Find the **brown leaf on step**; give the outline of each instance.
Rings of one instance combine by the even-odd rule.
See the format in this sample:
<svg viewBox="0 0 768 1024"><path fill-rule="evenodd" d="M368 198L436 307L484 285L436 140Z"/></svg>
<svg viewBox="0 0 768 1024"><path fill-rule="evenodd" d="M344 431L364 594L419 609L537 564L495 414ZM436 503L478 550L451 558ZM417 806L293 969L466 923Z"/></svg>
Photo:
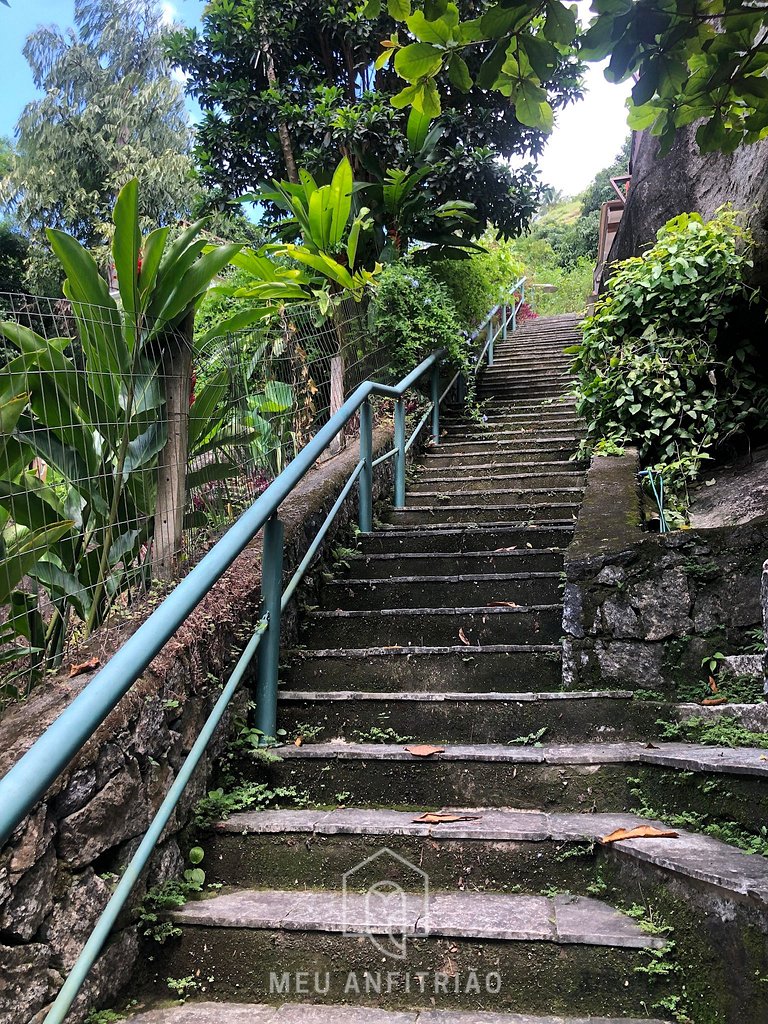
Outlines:
<svg viewBox="0 0 768 1024"><path fill-rule="evenodd" d="M446 748L428 745L415 745L405 747L404 749L411 754L417 757L427 757L444 752Z"/></svg>
<svg viewBox="0 0 768 1024"><path fill-rule="evenodd" d="M91 671L99 667L101 663L98 657L93 658L81 663L71 665L69 671L69 678L72 678L80 674Z"/></svg>
<svg viewBox="0 0 768 1024"><path fill-rule="evenodd" d="M640 838L678 838L678 833L671 830L662 830L649 825L644 825L630 829L620 828L599 840L603 844L610 844L619 841Z"/></svg>
<svg viewBox="0 0 768 1024"><path fill-rule="evenodd" d="M508 601L495 600L488 602L487 607L500 607L517 608L518 604L514 602Z"/></svg>
<svg viewBox="0 0 768 1024"><path fill-rule="evenodd" d="M416 818L412 819L414 822L434 824L448 823L466 821L481 820L483 815L469 815L435 812L427 812Z"/></svg>
<svg viewBox="0 0 768 1024"><path fill-rule="evenodd" d="M719 696L721 697L704 698L700 703L705 706L715 706L724 704L728 702L728 698L724 696Z"/></svg>
<svg viewBox="0 0 768 1024"><path fill-rule="evenodd" d="M458 634L459 638L464 645L470 646L471 644L470 640L466 636L464 632L463 628L460 628Z"/></svg>
<svg viewBox="0 0 768 1024"><path fill-rule="evenodd" d="M294 741L294 746L299 747L303 746L303 737L301 736L297 736Z"/></svg>
<svg viewBox="0 0 768 1024"><path fill-rule="evenodd" d="M709 675L708 684L711 692L715 694L719 692L717 684L713 676Z"/></svg>
<svg viewBox="0 0 768 1024"><path fill-rule="evenodd" d="M509 547L496 548L494 553L505 553L517 550L517 546L511 546Z"/></svg>
<svg viewBox="0 0 768 1024"><path fill-rule="evenodd" d="M402 645L391 645L389 646L385 646L380 649L384 650L397 650L402 649Z"/></svg>
<svg viewBox="0 0 768 1024"><path fill-rule="evenodd" d="M645 749L658 749L658 747L654 744L651 742L649 742L645 744Z"/></svg>

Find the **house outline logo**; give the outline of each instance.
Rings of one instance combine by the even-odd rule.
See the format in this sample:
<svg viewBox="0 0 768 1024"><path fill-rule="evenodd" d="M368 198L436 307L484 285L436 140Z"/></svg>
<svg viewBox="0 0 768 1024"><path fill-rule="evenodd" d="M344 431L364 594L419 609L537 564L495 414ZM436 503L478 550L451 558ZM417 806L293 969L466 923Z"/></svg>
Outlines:
<svg viewBox="0 0 768 1024"><path fill-rule="evenodd" d="M365 936L378 951L393 959L405 960L407 955L406 947L409 927L418 916L418 935L429 935L429 875L406 858L388 847L383 847L342 874L342 927L344 935ZM402 874L414 875L418 884L411 889L406 889L396 881L383 877L372 882L365 891L363 905L364 921L360 920L359 894L350 888L356 874L383 859L396 863ZM383 930L377 922L376 905L384 901L388 902L386 921L387 927ZM416 902L421 899L420 913L414 913ZM392 914L392 904L396 904L396 912Z"/></svg>

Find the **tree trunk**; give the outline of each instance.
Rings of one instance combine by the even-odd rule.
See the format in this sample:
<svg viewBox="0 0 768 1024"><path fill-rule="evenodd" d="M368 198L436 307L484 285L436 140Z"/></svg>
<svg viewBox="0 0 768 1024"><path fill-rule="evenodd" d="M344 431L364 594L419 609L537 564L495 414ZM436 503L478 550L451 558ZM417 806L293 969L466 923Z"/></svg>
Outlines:
<svg viewBox="0 0 768 1024"><path fill-rule="evenodd" d="M292 147L292 141L286 122L278 121L278 134L280 141L288 180L293 183L298 183L299 179ZM264 56L267 79L271 88L277 88L277 80L269 42L264 35L261 42L261 49Z"/></svg>
<svg viewBox="0 0 768 1024"><path fill-rule="evenodd" d="M167 441L159 456L157 494L153 548L153 567L155 575L164 580L171 580L176 574L183 538L183 520L186 502L186 480L188 457L188 443L194 316L194 310L183 321L178 332L169 332L162 355L161 370L166 399Z"/></svg>

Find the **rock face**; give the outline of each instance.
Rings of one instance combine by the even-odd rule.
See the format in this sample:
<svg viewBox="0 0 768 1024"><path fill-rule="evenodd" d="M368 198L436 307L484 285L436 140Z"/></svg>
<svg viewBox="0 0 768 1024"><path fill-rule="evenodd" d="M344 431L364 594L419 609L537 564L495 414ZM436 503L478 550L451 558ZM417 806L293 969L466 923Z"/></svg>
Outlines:
<svg viewBox="0 0 768 1024"><path fill-rule="evenodd" d="M659 158L659 141L646 132L636 136L632 165L632 182L625 212L609 256L609 263L638 254L655 240L656 232L667 220L684 212L698 212L708 218L727 201L745 212L756 243L753 283L767 290L768 284L768 140L749 146L743 146L731 154L700 154L695 139L696 124L680 130L669 155Z"/></svg>
<svg viewBox="0 0 768 1024"><path fill-rule="evenodd" d="M741 650L753 640L752 634L761 624L761 575L764 579L762 601L768 617L768 573L761 566L768 553L768 517L739 526L681 531L661 535L640 531L637 491L637 459L635 454L619 458L595 458L588 475L586 492L572 545L567 551L564 625L566 678L569 687L586 690L617 686L674 693L680 686L687 690L701 679L701 660L717 651Z"/></svg>

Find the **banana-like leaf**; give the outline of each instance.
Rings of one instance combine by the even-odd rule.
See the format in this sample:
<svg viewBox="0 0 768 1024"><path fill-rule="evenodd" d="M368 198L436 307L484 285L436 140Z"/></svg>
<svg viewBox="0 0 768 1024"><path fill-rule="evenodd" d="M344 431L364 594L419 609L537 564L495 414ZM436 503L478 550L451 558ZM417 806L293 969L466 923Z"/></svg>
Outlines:
<svg viewBox="0 0 768 1024"><path fill-rule="evenodd" d="M355 286L352 276L346 268L336 261L322 253L315 254L300 246L288 245L286 249L287 254L298 261L303 263L318 271L324 277L338 284L343 288L353 291Z"/></svg>
<svg viewBox="0 0 768 1024"><path fill-rule="evenodd" d="M294 404L294 393L292 387L284 382L276 381L270 381L265 386L263 395L253 396L251 400L252 407L261 413L274 414L282 414L292 409Z"/></svg>
<svg viewBox="0 0 768 1024"><path fill-rule="evenodd" d="M12 592L20 581L24 578L41 558L43 554L73 527L73 521L62 521L50 527L31 532L26 532L22 538L13 538L7 543L5 556L0 559L0 604L7 603Z"/></svg>
<svg viewBox="0 0 768 1024"><path fill-rule="evenodd" d="M209 483L223 481L240 475L242 469L234 463L215 462L191 471L187 475L186 485L189 491Z"/></svg>
<svg viewBox="0 0 768 1024"><path fill-rule="evenodd" d="M308 248L320 251L330 248L331 233L333 218L333 209L327 201L329 186L323 186L310 195L308 212L309 232L304 234L304 243Z"/></svg>
<svg viewBox="0 0 768 1024"><path fill-rule="evenodd" d="M189 451L193 452L198 441L202 438L207 436L224 414L223 404L227 395L229 383L229 375L226 369L221 369L213 378L199 393L190 409L189 416L188 441Z"/></svg>
<svg viewBox="0 0 768 1024"><path fill-rule="evenodd" d="M144 240L141 270L138 282L140 306L142 312L145 312L151 294L156 282L159 269L170 229L166 226L153 230Z"/></svg>
<svg viewBox="0 0 768 1024"><path fill-rule="evenodd" d="M230 243L219 247L200 256L186 272L177 279L176 286L170 293L166 303L159 313L160 318L167 323L175 323L185 315L197 302L205 292L210 283L230 261L232 257L243 247L243 243Z"/></svg>
<svg viewBox="0 0 768 1024"><path fill-rule="evenodd" d="M7 442L29 400L29 394L21 394L8 398L0 397L0 456L5 452Z"/></svg>
<svg viewBox="0 0 768 1024"><path fill-rule="evenodd" d="M251 309L240 311L227 319L219 322L201 337L196 339L196 344L201 347L221 336L239 331L273 314L276 310L271 306L255 306Z"/></svg>
<svg viewBox="0 0 768 1024"><path fill-rule="evenodd" d="M90 606L90 596L88 588L84 586L75 574L64 569L50 558L44 558L30 571L29 575L45 588L55 602L64 599L71 602L77 615L84 621L87 617Z"/></svg>
<svg viewBox="0 0 768 1024"><path fill-rule="evenodd" d="M164 447L167 439L167 426L164 419L152 422L146 431L128 443L123 469L123 478L124 482L130 475L141 470L145 470Z"/></svg>
<svg viewBox="0 0 768 1024"><path fill-rule="evenodd" d="M329 243L322 248L337 248L341 242L347 227L350 215L352 199L353 175L351 165L346 155L337 166L332 179L328 196L328 205L331 211L331 219Z"/></svg>
<svg viewBox="0 0 768 1024"><path fill-rule="evenodd" d="M135 333L137 320L140 310L138 279L142 240L139 225L138 196L138 180L134 177L125 184L118 195L113 212L114 232L112 244L112 252L119 290L125 315L129 349L133 349L136 341Z"/></svg>

